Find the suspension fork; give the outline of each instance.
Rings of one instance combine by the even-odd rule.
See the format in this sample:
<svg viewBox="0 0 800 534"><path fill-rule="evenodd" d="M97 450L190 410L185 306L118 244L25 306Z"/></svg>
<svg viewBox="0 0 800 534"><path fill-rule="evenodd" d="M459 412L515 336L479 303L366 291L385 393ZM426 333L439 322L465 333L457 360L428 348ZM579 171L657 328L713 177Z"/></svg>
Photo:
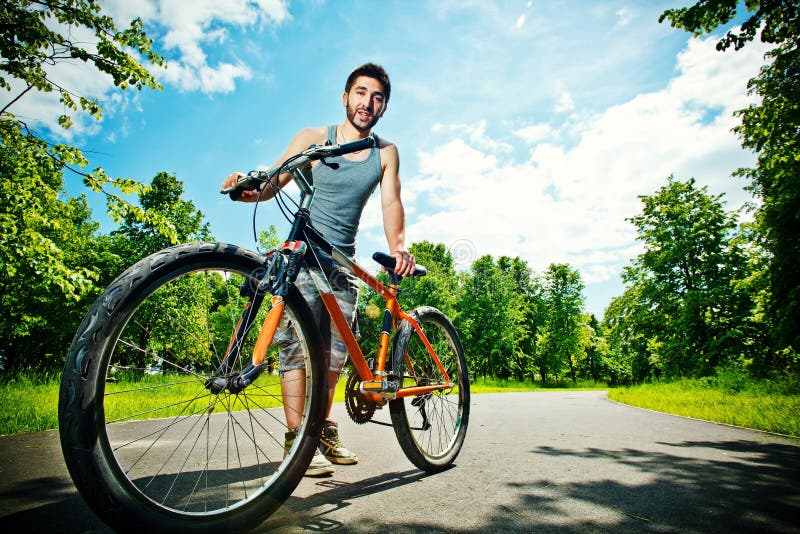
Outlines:
<svg viewBox="0 0 800 534"><path fill-rule="evenodd" d="M263 361L272 342L284 312L286 296L292 283L296 280L307 246L304 241L287 241L268 265L266 274L259 281L254 291L249 286L254 282L246 280L240 291L245 295L249 294L251 298L246 304L229 343L222 361L213 377L206 381L206 387L213 393L217 394L227 389L233 393L238 393L253 382L264 371ZM242 346L246 337L253 325L266 295L272 291L271 306L262 325L254 347L250 364L238 375L232 373L235 362L239 359Z"/></svg>
<svg viewBox="0 0 800 534"><path fill-rule="evenodd" d="M255 380L264 371L263 361L283 316L285 305L285 298L288 293L290 285L294 283L298 275L308 247L305 236L307 230L314 230L309 226L310 214L309 209L301 207L296 214L287 241L282 245L280 254L286 258L285 268L281 268L275 278L275 283L272 292L271 307L263 323L254 347L251 362L228 388L233 392L241 391ZM263 300L263 295L259 303L259 307Z"/></svg>

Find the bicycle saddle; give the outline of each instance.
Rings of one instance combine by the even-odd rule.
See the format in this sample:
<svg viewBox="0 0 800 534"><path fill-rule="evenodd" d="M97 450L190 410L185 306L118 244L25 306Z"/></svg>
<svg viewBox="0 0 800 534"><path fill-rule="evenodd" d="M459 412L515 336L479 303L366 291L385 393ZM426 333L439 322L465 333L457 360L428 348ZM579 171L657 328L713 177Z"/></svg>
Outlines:
<svg viewBox="0 0 800 534"><path fill-rule="evenodd" d="M375 252L372 257L375 261L387 269L393 271L396 264L396 260L393 256L380 252ZM427 275L426 267L416 263L414 272L409 276L415 276L419 277Z"/></svg>

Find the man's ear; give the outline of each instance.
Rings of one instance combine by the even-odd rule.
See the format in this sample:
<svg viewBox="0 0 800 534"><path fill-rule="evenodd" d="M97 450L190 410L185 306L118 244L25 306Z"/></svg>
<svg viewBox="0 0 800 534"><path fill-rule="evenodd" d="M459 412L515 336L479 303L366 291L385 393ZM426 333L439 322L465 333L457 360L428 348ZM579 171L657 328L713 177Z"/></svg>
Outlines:
<svg viewBox="0 0 800 534"><path fill-rule="evenodd" d="M348 105L348 93L346 92L344 92L342 98L343 105L346 109Z"/></svg>

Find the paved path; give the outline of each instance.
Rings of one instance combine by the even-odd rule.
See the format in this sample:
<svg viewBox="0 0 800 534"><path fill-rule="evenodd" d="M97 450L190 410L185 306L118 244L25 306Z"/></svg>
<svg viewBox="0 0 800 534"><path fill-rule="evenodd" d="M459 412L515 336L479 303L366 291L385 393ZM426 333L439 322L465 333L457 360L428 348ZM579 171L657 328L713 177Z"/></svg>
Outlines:
<svg viewBox="0 0 800 534"><path fill-rule="evenodd" d="M770 531L800 533L800 441L635 409L608 401L602 392L509 393L474 396L467 442L453 469L430 477L415 469L404 457L391 428L374 425L358 426L348 421L341 405L335 408L345 442L359 453L361 464L341 467L328 479L305 479L283 508L262 526L257 532L517 532L545 531L714 532ZM0 530L18 526L28 532L108 532L78 497L66 473L55 431L0 439ZM388 413L378 413L378 419L388 421Z"/></svg>

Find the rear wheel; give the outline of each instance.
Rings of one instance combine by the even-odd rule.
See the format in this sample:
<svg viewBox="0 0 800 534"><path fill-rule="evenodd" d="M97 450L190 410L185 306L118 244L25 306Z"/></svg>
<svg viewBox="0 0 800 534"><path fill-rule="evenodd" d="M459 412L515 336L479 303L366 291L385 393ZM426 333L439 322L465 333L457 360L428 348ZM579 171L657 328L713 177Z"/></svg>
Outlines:
<svg viewBox="0 0 800 534"><path fill-rule="evenodd" d="M277 346L268 347L265 372L244 390L212 388L208 379L216 374L242 312L249 304L264 270L264 258L232 245L214 243L185 245L155 253L127 270L102 294L83 321L70 349L62 380L59 409L61 443L67 466L82 496L99 516L117 530L223 531L252 528L274 512L297 486L316 448L324 412L327 374L319 334L305 301L293 287L285 299L284 325L292 331L302 364L300 398L293 401L281 394ZM251 330L243 340L240 357L227 372L233 377L249 364L253 348L271 299L268 293ZM284 450L287 410L300 409L298 437L288 451Z"/></svg>
<svg viewBox="0 0 800 534"><path fill-rule="evenodd" d="M448 318L437 309L430 307L421 307L413 312L452 383L452 387L412 397L400 398L390 401L390 413L397 438L408 459L416 466L428 472L436 472L445 469L454 461L462 446L467 430L469 415L469 383L465 357L457 332ZM444 376L428 352L423 340L410 323L403 321L395 337L393 348L393 368L398 375L402 372L402 388L444 383Z"/></svg>

